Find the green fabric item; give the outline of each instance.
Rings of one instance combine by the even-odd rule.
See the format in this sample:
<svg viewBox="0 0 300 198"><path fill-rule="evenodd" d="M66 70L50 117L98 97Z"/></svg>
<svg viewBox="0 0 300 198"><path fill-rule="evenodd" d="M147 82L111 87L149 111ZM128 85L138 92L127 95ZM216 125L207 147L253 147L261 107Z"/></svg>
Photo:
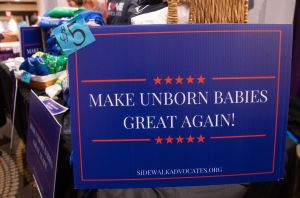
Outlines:
<svg viewBox="0 0 300 198"><path fill-rule="evenodd" d="M57 18L68 17L72 17L85 10L87 9L82 8L66 7L55 7L55 8L49 11L48 14L51 17Z"/></svg>
<svg viewBox="0 0 300 198"><path fill-rule="evenodd" d="M66 64L67 66L68 59L67 57L63 55L59 56L55 56L48 54L44 54L42 57L42 58L47 66L48 70L50 74L54 74L58 72L62 71L66 69Z"/></svg>

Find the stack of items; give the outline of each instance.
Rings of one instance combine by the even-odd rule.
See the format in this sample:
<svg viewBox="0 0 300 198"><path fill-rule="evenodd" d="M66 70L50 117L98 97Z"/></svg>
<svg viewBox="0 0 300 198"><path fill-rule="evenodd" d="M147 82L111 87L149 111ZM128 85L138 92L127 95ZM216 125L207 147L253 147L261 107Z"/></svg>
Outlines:
<svg viewBox="0 0 300 198"><path fill-rule="evenodd" d="M24 82L29 84L29 87L34 89L43 90L48 87L54 84L60 76L66 76L66 70L68 58L63 55L56 56L46 53L38 52L31 56L27 58L21 63L19 67L15 68L17 70L15 73L16 77ZM29 75L28 81L24 81L23 76Z"/></svg>
<svg viewBox="0 0 300 198"><path fill-rule="evenodd" d="M168 3L163 0L141 0L139 1L139 5L140 6L136 7L136 11L134 15L132 16L131 20L131 24L135 25L140 24L167 24L168 18ZM189 21L189 7L186 5L179 5L178 8L178 19L179 17L178 23L181 24L187 24Z"/></svg>
<svg viewBox="0 0 300 198"><path fill-rule="evenodd" d="M44 52L38 52L31 56L25 59L25 60L17 70L21 70L16 73L17 78L20 79L29 73L29 77L30 81L29 87L35 89L44 90L49 97L53 98L57 96L62 92L65 100L68 105L68 76L66 72L67 65L68 59L64 54L55 37L52 33L52 29L73 18L79 15L84 19L89 26L100 26L105 24L101 13L99 12L83 9L85 8L61 7L57 7L47 12L40 20L39 25L43 30L45 40L44 41L45 47Z"/></svg>
<svg viewBox="0 0 300 198"><path fill-rule="evenodd" d="M45 52L57 56L62 55L62 51L55 38L53 34L52 33L52 28L54 28L71 19L79 15L80 16L85 20L88 25L92 26L96 26L105 25L104 21L100 12L93 11L84 9L84 8L62 7L55 7L55 8L47 12L40 20L39 26L45 30L45 35L46 41L45 45L46 47Z"/></svg>
<svg viewBox="0 0 300 198"><path fill-rule="evenodd" d="M67 104L69 104L68 101L69 100L67 72L66 70L68 59L65 55L52 55L48 53L38 52L33 55L25 59L16 70L15 74L17 78L24 82L26 81L22 80L23 76L29 74L30 81L25 83L30 83L28 86L33 89L44 90L49 97L54 98L60 94L63 90L63 96Z"/></svg>
<svg viewBox="0 0 300 198"><path fill-rule="evenodd" d="M21 65L19 69L24 70L32 74L43 76L51 74L55 74L61 71L66 70L66 67L68 59L64 55L56 56L41 52L38 52L31 56L33 57L28 57Z"/></svg>
<svg viewBox="0 0 300 198"><path fill-rule="evenodd" d="M103 25L105 24L101 13L95 11L87 10L83 8L63 7L57 7L47 12L40 20L39 26L43 28L55 27L62 24L64 22L65 22L78 15L82 16L88 24L93 25Z"/></svg>

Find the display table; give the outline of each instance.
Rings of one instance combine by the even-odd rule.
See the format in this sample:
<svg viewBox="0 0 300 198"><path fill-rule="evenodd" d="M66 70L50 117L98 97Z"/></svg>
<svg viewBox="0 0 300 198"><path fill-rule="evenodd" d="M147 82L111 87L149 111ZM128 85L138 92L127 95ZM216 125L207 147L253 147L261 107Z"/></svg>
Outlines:
<svg viewBox="0 0 300 198"><path fill-rule="evenodd" d="M18 42L1 42L0 45L0 49L5 49L9 48L7 49L12 49L14 54L19 54L21 53L20 46L20 42L16 41Z"/></svg>
<svg viewBox="0 0 300 198"><path fill-rule="evenodd" d="M220 192L223 197L243 197L250 198L252 197L261 198L291 197L294 190L294 185L296 177L296 163L297 159L296 150L296 144L288 139L286 149L286 179L276 182L252 183L254 184L241 185L237 184L233 185L202 187L161 188L157 189L138 189L116 190L99 190L98 194L100 198L107 197L126 197L130 198L139 197L194 197L220 197ZM72 168L70 162L70 156L72 148L71 143L71 135L62 132L59 152L56 185L56 197L80 197L84 194L88 193L91 197L96 196L96 191L92 191L74 190ZM5 121L6 115L12 115L12 88L13 82L9 70L3 63L0 63L0 127ZM29 90L23 88L19 88L17 97L15 123L15 127L20 137L26 142L28 116L29 102ZM68 131L70 129L63 123L69 123L68 111L64 115L56 116L57 120L61 123L64 131ZM37 92L38 95L44 92Z"/></svg>
<svg viewBox="0 0 300 198"><path fill-rule="evenodd" d="M76 197L78 191L74 190L73 186L73 182L72 169L70 162L71 144L71 134L62 134L60 143L59 156L57 174L56 191L57 197ZM4 124L6 120L6 116L12 116L13 99L12 90L13 80L11 77L9 70L4 64L0 63L0 127ZM15 128L20 138L26 143L28 120L29 100L30 94L30 90L23 88L19 88L17 95L16 109L15 120ZM59 123L63 125L64 116L68 116L68 114L55 116ZM44 92L37 92L38 95Z"/></svg>

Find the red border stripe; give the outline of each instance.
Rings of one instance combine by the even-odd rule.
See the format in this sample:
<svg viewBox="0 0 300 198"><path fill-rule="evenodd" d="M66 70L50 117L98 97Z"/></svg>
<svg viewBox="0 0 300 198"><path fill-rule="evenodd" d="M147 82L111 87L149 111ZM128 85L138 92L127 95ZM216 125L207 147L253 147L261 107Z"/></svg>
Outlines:
<svg viewBox="0 0 300 198"><path fill-rule="evenodd" d="M146 139L96 139L91 141L94 143L105 143L120 142L149 142L152 140L148 138L144 138Z"/></svg>
<svg viewBox="0 0 300 198"><path fill-rule="evenodd" d="M254 138L261 137L265 137L268 135L264 134L255 134L253 135L244 135L228 136L212 136L209 138L214 139L233 139L248 138Z"/></svg>
<svg viewBox="0 0 300 198"><path fill-rule="evenodd" d="M276 79L276 77L274 76L245 76L241 77L213 77L212 80L253 80L268 79Z"/></svg>
<svg viewBox="0 0 300 198"><path fill-rule="evenodd" d="M94 34L94 36L101 36L136 35L159 34L177 34L182 33L180 34L189 33L215 33L222 32L226 33L229 32L252 33L258 33L262 32L267 33L279 33L279 38L278 61L277 87L276 109L276 113L275 120L276 120L274 134L274 148L272 168L272 172L255 172L236 174L219 175L205 176L178 177L166 178L122 178L100 179L88 179L84 178L83 174L82 159L82 147L81 143L80 124L80 112L79 110L80 106L80 102L78 94L78 71L77 52L75 52L76 62L76 72L77 96L78 118L78 140L80 148L80 168L81 178L80 176L81 181L91 182L100 181L119 181L142 180L164 180L183 179L206 178L236 176L257 175L270 174L274 174L275 167L276 153L276 141L278 121L278 102L280 83L280 70L281 62L282 34L282 30L275 30L208 30L180 31L158 32L128 32L110 33Z"/></svg>
<svg viewBox="0 0 300 198"><path fill-rule="evenodd" d="M81 134L80 127L81 129L80 120L81 120L80 117L80 104L79 91L79 87L78 83L77 83L76 82L76 86L77 102L77 106L78 122L78 141L80 148L79 147L80 153L80 170L81 180L83 180L84 179L83 174L82 157L82 149L81 138ZM78 82L78 52L76 50L75 55L76 71L76 81Z"/></svg>
<svg viewBox="0 0 300 198"><path fill-rule="evenodd" d="M166 34L176 34L180 33L181 34L200 33L223 33L237 33L241 32L248 33L256 33L265 32L270 33L279 32L282 30L193 30L189 31L176 31L158 32L124 32L108 33L92 34L95 36L113 36L132 35L143 35Z"/></svg>
<svg viewBox="0 0 300 198"><path fill-rule="evenodd" d="M135 181L154 180L169 180L188 179L192 179L209 178L228 177L237 176L241 176L256 175L273 174L272 172L252 172L250 173L232 174L214 175L209 175L195 176L191 176L173 177L155 178L120 178L102 179L85 179L82 181L89 182L105 182L122 181Z"/></svg>
<svg viewBox="0 0 300 198"><path fill-rule="evenodd" d="M22 46L26 47L31 46L35 46L38 47L43 45L40 43L32 43L30 44L25 44Z"/></svg>
<svg viewBox="0 0 300 198"><path fill-rule="evenodd" d="M81 80L82 83L115 83L130 82L144 82L148 81L144 78L138 78L134 79L110 79L94 80Z"/></svg>
<svg viewBox="0 0 300 198"><path fill-rule="evenodd" d="M275 168L276 150L277 133L278 123L278 108L279 104L278 103L280 91L280 76L281 62L281 58L282 38L282 31L280 31L279 34L279 39L278 56L278 73L277 88L276 105L276 113L275 124L274 139L274 143L273 150L274 148L273 156L272 171L274 174Z"/></svg>

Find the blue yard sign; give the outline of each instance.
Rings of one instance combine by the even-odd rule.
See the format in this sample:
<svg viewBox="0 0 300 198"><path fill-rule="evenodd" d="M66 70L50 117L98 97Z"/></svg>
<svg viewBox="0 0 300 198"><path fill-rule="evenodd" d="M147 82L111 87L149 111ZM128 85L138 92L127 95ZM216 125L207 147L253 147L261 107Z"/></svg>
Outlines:
<svg viewBox="0 0 300 198"><path fill-rule="evenodd" d="M40 27L21 27L20 31L21 43L21 48L22 56L25 58L29 57L39 51L43 51L42 31Z"/></svg>
<svg viewBox="0 0 300 198"><path fill-rule="evenodd" d="M292 31L292 25L248 25L244 24L214 25L125 26L93 28L92 32L96 38L95 42L70 56L69 68L70 78L72 133L73 139L75 188L128 188L202 185L276 180L283 178L284 156L289 91Z"/></svg>
<svg viewBox="0 0 300 198"><path fill-rule="evenodd" d="M55 186L57 163L61 126L51 114L39 99L37 95L32 91L31 94L30 100L29 119L27 139L27 161L32 171L38 187L42 198L54 198L55 190Z"/></svg>

